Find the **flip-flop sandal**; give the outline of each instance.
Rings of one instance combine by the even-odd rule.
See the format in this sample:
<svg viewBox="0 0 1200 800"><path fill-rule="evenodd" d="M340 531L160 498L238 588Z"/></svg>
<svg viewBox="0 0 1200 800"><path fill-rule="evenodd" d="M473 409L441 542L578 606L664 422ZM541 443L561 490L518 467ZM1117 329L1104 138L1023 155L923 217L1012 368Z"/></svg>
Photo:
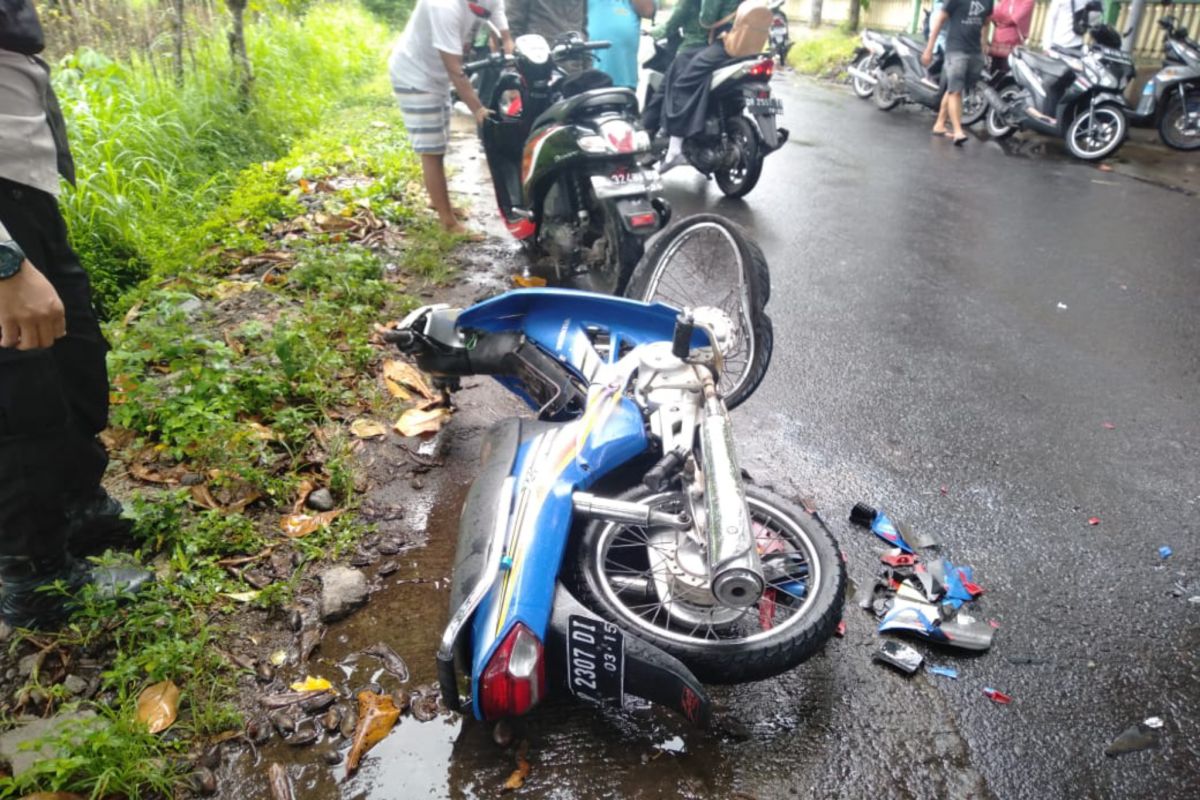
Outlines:
<svg viewBox="0 0 1200 800"><path fill-rule="evenodd" d="M965 136L960 137L952 139L955 146L961 146L968 141L969 137Z"/></svg>

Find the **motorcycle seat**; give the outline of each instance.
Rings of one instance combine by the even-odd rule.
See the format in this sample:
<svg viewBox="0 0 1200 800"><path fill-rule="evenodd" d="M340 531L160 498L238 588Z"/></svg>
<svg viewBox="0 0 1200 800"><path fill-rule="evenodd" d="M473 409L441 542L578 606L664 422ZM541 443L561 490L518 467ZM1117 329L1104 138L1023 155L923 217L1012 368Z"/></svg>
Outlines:
<svg viewBox="0 0 1200 800"><path fill-rule="evenodd" d="M1029 50L1025 50L1019 55L1030 67L1041 74L1053 77L1061 77L1070 72L1070 68L1059 59L1041 54Z"/></svg>
<svg viewBox="0 0 1200 800"><path fill-rule="evenodd" d="M585 91L554 104L537 118L533 125L534 129L550 124L564 124L589 114L593 114L601 110L613 110L638 115L638 102L635 94L631 89L623 87L610 87Z"/></svg>

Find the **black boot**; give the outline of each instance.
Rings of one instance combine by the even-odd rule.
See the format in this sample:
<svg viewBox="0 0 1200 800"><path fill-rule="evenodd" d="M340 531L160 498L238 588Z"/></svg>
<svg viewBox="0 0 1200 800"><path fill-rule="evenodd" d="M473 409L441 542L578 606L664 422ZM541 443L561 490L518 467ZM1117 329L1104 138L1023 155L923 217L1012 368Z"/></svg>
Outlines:
<svg viewBox="0 0 1200 800"><path fill-rule="evenodd" d="M71 555L78 557L101 554L109 549L126 551L134 549L136 542L134 538L132 521L122 517L123 509L121 503L109 495L105 489L98 487L94 495L83 502L69 507L65 511L68 547Z"/></svg>
<svg viewBox="0 0 1200 800"><path fill-rule="evenodd" d="M0 556L0 618L13 628L47 629L62 623L75 608L75 595L87 585L96 585L100 597L109 598L128 593L135 593L153 579L152 573L137 567L119 566L93 566L84 561L72 558L55 561L12 556ZM56 582L61 582L62 591L51 588Z"/></svg>

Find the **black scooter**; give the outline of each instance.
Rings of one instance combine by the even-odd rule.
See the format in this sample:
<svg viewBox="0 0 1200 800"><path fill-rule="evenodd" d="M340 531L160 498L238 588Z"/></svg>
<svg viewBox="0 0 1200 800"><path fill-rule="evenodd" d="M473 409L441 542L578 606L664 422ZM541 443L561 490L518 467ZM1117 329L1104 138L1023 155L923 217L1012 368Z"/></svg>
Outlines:
<svg viewBox="0 0 1200 800"><path fill-rule="evenodd" d="M587 42L572 33L552 47L542 36L528 35L516 39L514 55L494 54L464 66L468 75L490 70L499 73L489 95L480 99L494 114L482 127L481 136L501 215L510 232L533 251L558 284L621 296L644 250L645 240L668 222L671 208L659 195L661 184L656 172L642 168L637 161L651 150L649 137L640 127L636 95L628 88L614 88L608 75L591 69L569 77L557 64L580 59L590 52L611 46L606 42Z"/></svg>
<svg viewBox="0 0 1200 800"><path fill-rule="evenodd" d="M901 103L917 103L935 111L939 110L946 86L942 73L943 57L939 52L928 69L920 61L927 42L905 34L898 34L891 38L891 51L880 56L873 76L876 80L873 96L879 110L889 111ZM962 100L962 124L969 127L983 118L989 107L978 83L964 90Z"/></svg>
<svg viewBox="0 0 1200 800"><path fill-rule="evenodd" d="M1091 44L1083 49L1054 47L1049 54L1036 53L1024 47L1015 47L1009 57L1010 72L998 87L985 87L989 104L986 125L991 138L1003 139L1021 128L1064 138L1069 151L1078 159L1090 161L1104 158L1116 152L1126 138L1130 110L1123 93L1135 73L1132 57L1120 50L1121 37L1113 28L1098 22L1090 27Z"/></svg>
<svg viewBox="0 0 1200 800"><path fill-rule="evenodd" d="M704 132L684 139L683 152L689 164L706 176L714 177L721 191L728 197L743 197L755 187L761 175L766 155L779 149L788 140L789 130L777 126L776 117L782 110L782 101L772 97L769 83L774 71L774 59L769 55L763 54L734 59L714 70L710 79L710 90ZM655 54L642 65L649 72L645 104L649 104L656 93L662 90L664 76L678 45L668 38L654 41ZM659 135L653 145L655 158L662 161L667 147L667 138Z"/></svg>
<svg viewBox="0 0 1200 800"><path fill-rule="evenodd" d="M1163 142L1170 147L1181 150L1200 150L1200 44L1189 38L1187 27L1181 27L1173 16L1166 16L1158 21L1165 32L1163 66L1144 86L1136 110L1130 115L1130 123L1140 127L1156 127Z"/></svg>

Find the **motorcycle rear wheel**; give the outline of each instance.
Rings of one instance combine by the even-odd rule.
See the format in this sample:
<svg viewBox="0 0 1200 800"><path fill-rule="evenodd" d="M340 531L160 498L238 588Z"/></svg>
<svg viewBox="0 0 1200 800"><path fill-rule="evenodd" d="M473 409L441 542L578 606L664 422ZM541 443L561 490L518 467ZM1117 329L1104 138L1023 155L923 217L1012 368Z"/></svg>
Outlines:
<svg viewBox="0 0 1200 800"><path fill-rule="evenodd" d="M736 117L729 120L729 137L738 148L739 153L737 162L731 167L717 170L714 174L718 186L725 195L732 198L739 198L745 196L755 187L761 176L764 159L756 131L744 117Z"/></svg>
<svg viewBox="0 0 1200 800"><path fill-rule="evenodd" d="M1200 149L1200 123L1190 133L1184 132L1187 124L1188 106L1200 105L1200 88L1192 86L1186 90L1186 103L1179 98L1178 94L1172 93L1169 98L1165 109L1158 123L1158 131L1163 142L1171 148L1186 151Z"/></svg>
<svg viewBox="0 0 1200 800"><path fill-rule="evenodd" d="M734 322L735 346L731 352L723 354L724 368L720 376L719 388L728 408L734 408L750 397L767 373L773 349L773 325L763 309L770 299L770 275L763 251L739 225L720 215L703 213L689 216L672 224L651 239L645 253L630 279L625 296L646 302L660 302L677 308L714 306L726 312Z"/></svg>
<svg viewBox="0 0 1200 800"><path fill-rule="evenodd" d="M903 83L903 70L901 66L893 63L885 68L879 75L878 83L874 86L873 98L876 105L880 110L889 111L895 107L899 102L896 92L896 88Z"/></svg>
<svg viewBox="0 0 1200 800"><path fill-rule="evenodd" d="M761 680L786 672L819 652L836 629L844 608L846 573L836 542L803 511L780 497L753 486L745 491L763 562L780 564L758 603L744 609L720 606L683 582L692 575L686 558L697 555L685 533L663 532L620 523L592 522L581 535L575 561L578 567L576 585L585 604L610 621L679 658L706 684L730 684ZM622 500L643 502L660 509L681 509L686 501L681 493L672 491L655 494L640 486L621 495Z"/></svg>
<svg viewBox="0 0 1200 800"><path fill-rule="evenodd" d="M964 93L962 100L962 118L961 122L963 126L972 126L985 117L989 110L990 106L980 87L984 84L982 80L968 92Z"/></svg>

